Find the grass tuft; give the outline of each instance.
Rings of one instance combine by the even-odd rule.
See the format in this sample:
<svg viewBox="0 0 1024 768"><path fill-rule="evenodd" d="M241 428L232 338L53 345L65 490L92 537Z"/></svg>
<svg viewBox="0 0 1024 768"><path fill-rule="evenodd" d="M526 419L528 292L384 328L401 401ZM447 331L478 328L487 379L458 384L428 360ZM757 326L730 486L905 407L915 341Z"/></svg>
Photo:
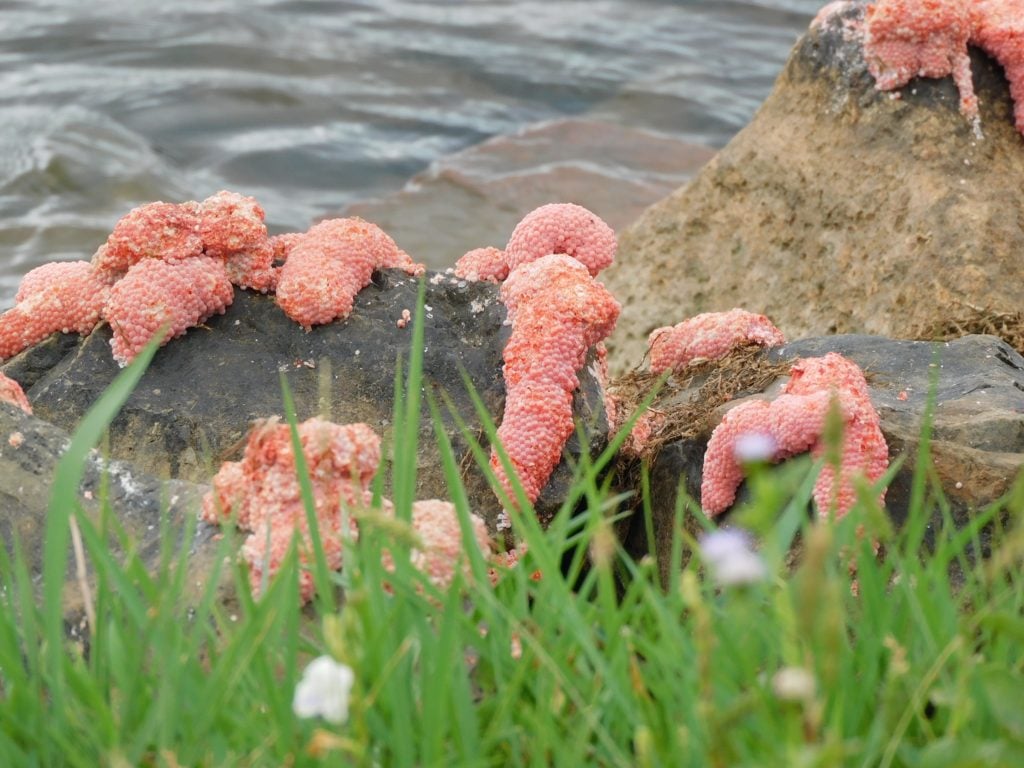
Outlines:
<svg viewBox="0 0 1024 768"><path fill-rule="evenodd" d="M707 576L692 533L710 525L682 493L672 530L646 532L671 539L662 548L679 565L662 585L656 561L630 559L614 535L616 521L631 507L650 517L651 500L641 477L641 499L617 497L603 478L614 452L579 460L576 487L544 531L526 503L508 504L516 540L527 545L522 560L491 585L487 555L470 549L468 573L440 591L404 560L415 540L396 527L409 519L414 498L422 382L422 313L417 311L410 354L398 371L390 468L397 522L375 521L373 510L360 510L360 537L345 542L343 573L326 574L319 539L312 540L317 583L324 598L300 612L295 548L258 602L252 599L228 528L218 546L215 570L196 586L189 556L196 520L180 531L165 521L160 556L147 561L109 511L95 519L76 512L80 465L146 365L144 358L121 375L76 436L55 481L41 592L15 537L0 552L0 765L161 766L467 765L952 766L1024 764L1024 720L1017 700L1024 687L1024 575L1024 481L957 531L935 486L926 447L919 454L908 524L895 531L878 506L878 487L859 489L859 503L840 521L809 521L806 512L819 466L807 460L757 469L748 479L750 499L736 517L756 535L768 577L745 586L722 587ZM355 671L348 722L340 725L295 717L291 707L295 685L311 657L328 653ZM72 515L80 528L97 614L87 650L64 635L64 601ZM470 503L443 419L446 403L426 399L464 546L471 547ZM481 472L490 472L489 452L466 435ZM479 404L488 444L497 446L495 426ZM234 579L236 602L224 601L221 575ZM928 520L945 519L923 547ZM979 560L982 540L992 544L990 556ZM331 602L340 583L345 602ZM397 566L384 568L385 549Z"/></svg>

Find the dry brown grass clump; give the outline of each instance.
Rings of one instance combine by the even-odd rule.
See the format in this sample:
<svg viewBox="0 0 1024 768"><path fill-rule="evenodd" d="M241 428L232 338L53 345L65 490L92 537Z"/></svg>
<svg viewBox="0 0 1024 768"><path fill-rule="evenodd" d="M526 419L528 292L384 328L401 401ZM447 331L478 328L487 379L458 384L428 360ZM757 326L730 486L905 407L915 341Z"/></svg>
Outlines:
<svg viewBox="0 0 1024 768"><path fill-rule="evenodd" d="M973 334L984 334L997 336L1012 346L1024 356L1024 311L1003 312L988 308L981 308L962 302L957 311L940 321L912 329L909 337L916 340L937 341L946 341Z"/></svg>
<svg viewBox="0 0 1024 768"><path fill-rule="evenodd" d="M663 375L637 369L611 382L608 391L614 396L623 415L632 414L647 397L656 392L648 410L654 416L652 433L643 450L644 458L653 458L665 444L681 439L709 437L716 422L716 411L724 404L734 399L763 391L777 379L788 374L791 363L769 361L763 346L747 345L718 360L695 360L684 369L667 378Z"/></svg>

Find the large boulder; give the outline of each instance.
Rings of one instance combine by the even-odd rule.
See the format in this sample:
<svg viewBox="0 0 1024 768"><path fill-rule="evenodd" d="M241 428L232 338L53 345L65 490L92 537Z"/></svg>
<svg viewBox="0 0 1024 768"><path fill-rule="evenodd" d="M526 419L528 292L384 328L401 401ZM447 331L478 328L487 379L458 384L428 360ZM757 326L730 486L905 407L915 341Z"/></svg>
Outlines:
<svg viewBox="0 0 1024 768"><path fill-rule="evenodd" d="M767 314L790 337L838 333L870 333L899 337L937 323L957 303L999 311L1014 311L1024 305L1024 230L1020 225L1020 181L1024 176L1024 143L1013 126L1012 107L1001 67L978 51L971 51L975 85L981 105L982 139L958 110L958 93L952 79L917 79L897 94L879 92L867 71L859 39L849 24L863 17L864 3L852 2L844 12L811 29L798 41L772 92L753 119L692 181L655 205L621 235L617 262L603 279L624 305L610 348L614 370L623 370L640 360L649 331L700 312L740 307Z"/></svg>
<svg viewBox="0 0 1024 768"><path fill-rule="evenodd" d="M887 512L896 525L903 525L908 517L911 485L929 399L934 403L929 447L934 477L942 487L954 525L963 526L982 508L1006 495L1024 463L1024 357L997 337L974 335L943 343L906 341L859 335L840 335L800 340L761 354L767 363L785 363L803 357L817 357L835 351L859 364L867 376L872 402L878 412L891 460L902 456L905 460L888 489L885 501ZM728 409L751 397L773 397L784 383L781 377L761 391L737 390L704 424L685 438L666 443L650 463L650 477L656 547L663 578L674 565L669 561L671 533L679 489L699 501L704 452L710 432ZM707 377L698 377L692 384L671 393L671 402L658 402L658 407L668 412L673 404L691 401ZM624 535L632 552L642 555L647 542L639 514ZM930 538L943 519L940 509L933 508L926 538ZM981 539L987 547L987 528Z"/></svg>
<svg viewBox="0 0 1024 768"><path fill-rule="evenodd" d="M162 347L109 429L109 454L155 477L206 482L224 460L240 457L245 437L253 420L284 415L281 380L284 376L293 394L299 421L320 414L340 423L366 422L388 440L391 430L396 364L408 359L413 322L399 324L404 311L416 311L418 281L399 271L376 272L374 282L359 293L350 318L305 331L282 312L271 297L239 290L229 311ZM500 424L505 392L501 356L510 331L496 285L468 282L438 273L426 277L423 365L424 401L420 419L417 498L449 498L426 396L436 398L474 510L493 525L501 508L472 456L458 424L447 408L452 406L475 439L487 446L486 435L462 376L469 380L494 420ZM23 385L37 416L71 432L120 370L110 354L110 329L103 325L82 341L58 335L10 360L1 370ZM601 451L607 432L602 389L591 364L580 373L581 385L574 396L574 414L587 429L591 452ZM544 518L561 506L573 474L569 462L562 461L536 503ZM582 446L574 434L565 451L578 457Z"/></svg>

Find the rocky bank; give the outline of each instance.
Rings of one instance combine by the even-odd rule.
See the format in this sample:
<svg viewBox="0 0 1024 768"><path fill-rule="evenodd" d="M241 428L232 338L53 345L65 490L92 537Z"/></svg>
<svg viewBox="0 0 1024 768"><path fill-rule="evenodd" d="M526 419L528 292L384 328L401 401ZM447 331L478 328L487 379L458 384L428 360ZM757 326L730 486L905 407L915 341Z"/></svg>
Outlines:
<svg viewBox="0 0 1024 768"><path fill-rule="evenodd" d="M622 234L616 264L603 275L606 283L625 306L609 347L614 371L624 371L640 360L648 333L654 328L702 312L742 308L766 314L791 338L832 333L867 333L906 338L917 329L934 326L961 303L996 311L1014 311L1024 305L1024 240L1020 188L1024 172L1024 141L1014 128L1012 105L1001 67L979 51L970 53L981 109L982 138L958 111L958 93L952 79L918 79L896 94L879 92L867 71L859 39L848 26L863 16L863 3L852 3L847 11L810 30L798 41L772 92L753 119L693 180L650 208Z"/></svg>

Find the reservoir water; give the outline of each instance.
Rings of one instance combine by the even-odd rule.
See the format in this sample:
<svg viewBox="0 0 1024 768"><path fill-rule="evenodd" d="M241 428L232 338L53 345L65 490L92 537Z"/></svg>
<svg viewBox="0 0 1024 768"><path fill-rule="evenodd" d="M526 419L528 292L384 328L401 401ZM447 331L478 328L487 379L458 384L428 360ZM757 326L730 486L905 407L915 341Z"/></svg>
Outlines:
<svg viewBox="0 0 1024 768"><path fill-rule="evenodd" d="M34 266L55 259L89 258L120 215L147 201L200 199L224 187L256 196L265 207L271 231L304 230L317 218L338 213L354 203L395 194L415 175L484 141L564 119L637 129L662 137L719 148L746 123L768 92L794 42L821 4L820 0L367 0L88 0L0 0L0 306L9 306L20 275ZM637 172L623 164L622 176Z"/></svg>

